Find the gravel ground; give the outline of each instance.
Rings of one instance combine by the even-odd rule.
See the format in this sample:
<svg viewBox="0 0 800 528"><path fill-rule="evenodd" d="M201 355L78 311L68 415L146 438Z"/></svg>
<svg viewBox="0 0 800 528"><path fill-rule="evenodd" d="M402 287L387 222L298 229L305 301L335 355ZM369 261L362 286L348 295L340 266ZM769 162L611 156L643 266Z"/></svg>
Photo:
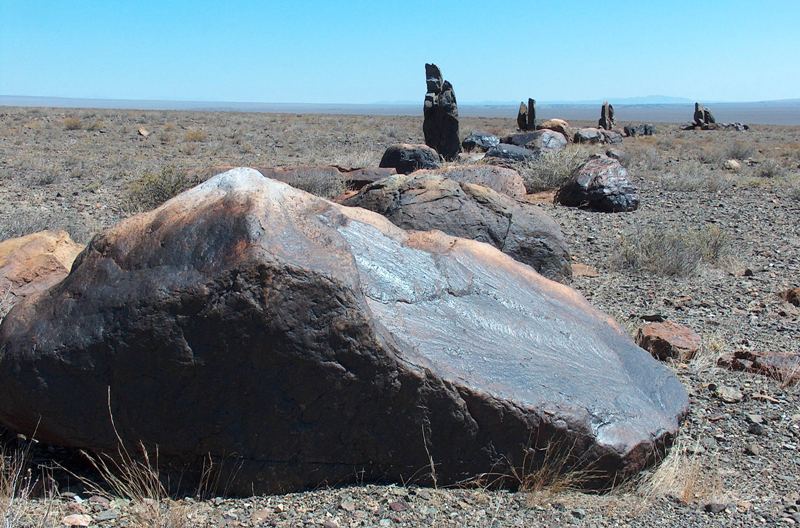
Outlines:
<svg viewBox="0 0 800 528"><path fill-rule="evenodd" d="M514 492L477 489L426 489L409 486L360 486L265 497L147 502L95 497L55 469L63 493L52 501L39 498L23 501L20 509L29 519L16 524L60 526L67 515L87 515L93 526L328 526L705 526L800 525L800 391L770 378L717 368L717 357L738 350L792 352L800 357L800 310L778 298L779 291L800 286L800 128L759 126L747 133L679 131L676 125L661 125L655 138L626 139L621 148L630 154L629 171L641 191L641 209L629 214L602 214L538 203L560 223L576 261L596 268L598 277L575 277L573 287L633 332L646 319L663 318L687 325L702 336L704 347L695 361L671 365L690 393L691 409L675 449L662 467L605 495L593 495L570 491ZM421 125L417 118L36 109L4 108L0 110L0 239L46 228L66 228L79 242L128 215L124 197L132 181L170 165L180 171L200 170L215 165L291 165L321 163L376 166L384 147L397 141L421 142ZM689 276L671 277L648 271L619 268L617 261L624 248L647 231L706 229L716 227L725 235L728 250L716 264L703 263ZM511 132L513 119L463 119L463 134L476 127L496 133ZM753 161L737 174L720 168L731 153ZM35 460L61 460L65 454L37 447ZM735 402L724 402L719 394L733 391ZM152 132L146 139L136 132L141 126Z"/></svg>

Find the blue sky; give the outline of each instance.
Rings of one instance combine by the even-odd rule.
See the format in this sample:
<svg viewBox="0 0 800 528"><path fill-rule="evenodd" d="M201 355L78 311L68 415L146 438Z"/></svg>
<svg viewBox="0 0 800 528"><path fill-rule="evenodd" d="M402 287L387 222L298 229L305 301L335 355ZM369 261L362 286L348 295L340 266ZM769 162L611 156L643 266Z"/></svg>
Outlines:
<svg viewBox="0 0 800 528"><path fill-rule="evenodd" d="M434 1L270 1L142 0L138 1L30 0L0 0L0 94L98 98L327 103L360 103L421 100L424 94L424 62L435 61L453 84L460 102L521 100L531 95L540 101L597 99L657 94L709 101L749 101L800 97L800 29L800 0L590 1L551 2L446 0Z"/></svg>

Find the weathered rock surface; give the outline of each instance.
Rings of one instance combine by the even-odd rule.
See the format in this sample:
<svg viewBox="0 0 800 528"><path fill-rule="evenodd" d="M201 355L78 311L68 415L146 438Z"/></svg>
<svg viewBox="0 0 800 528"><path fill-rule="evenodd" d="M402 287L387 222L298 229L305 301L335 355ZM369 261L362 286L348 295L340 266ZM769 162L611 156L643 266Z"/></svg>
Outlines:
<svg viewBox="0 0 800 528"><path fill-rule="evenodd" d="M698 127L703 127L709 125L715 124L716 120L709 108L706 108L698 102L696 102L693 117L694 125Z"/></svg>
<svg viewBox="0 0 800 528"><path fill-rule="evenodd" d="M581 207L604 212L621 212L632 211L638 208L639 202L638 190L628 179L627 170L616 160L605 156L593 155L574 171L570 179L558 191L555 197L556 202L566 206Z"/></svg>
<svg viewBox="0 0 800 528"><path fill-rule="evenodd" d="M423 130L426 145L434 149L448 161L453 161L461 150L457 101L453 88L449 81L444 80L440 70L435 64L425 64L427 92L424 101L424 113Z"/></svg>
<svg viewBox="0 0 800 528"><path fill-rule="evenodd" d="M657 359L662 360L672 359L684 362L692 359L699 350L701 345L701 337L688 327L670 321L647 323L638 330L635 339L638 345L649 352Z"/></svg>
<svg viewBox="0 0 800 528"><path fill-rule="evenodd" d="M527 130L528 116L528 111L527 107L524 102L521 102L518 110L517 121L517 126L520 131L524 131Z"/></svg>
<svg viewBox="0 0 800 528"><path fill-rule="evenodd" d="M158 448L160 469L182 471L185 486L195 484L198 468L209 454L236 476L226 490L246 494L361 481L429 481L424 470L434 461L439 485L487 472L510 474L510 466L539 465L544 448L526 457L523 448L567 445L576 467L628 474L638 471L675 432L689 400L676 376L633 343L617 325L571 289L548 280L490 246L436 232L405 232L373 212L335 205L243 168L214 177L147 213L132 217L94 238L67 278L42 294L18 303L0 325L0 423L53 444L115 452L117 441L108 410L122 439Z"/></svg>
<svg viewBox="0 0 800 528"><path fill-rule="evenodd" d="M483 186L516 199L521 199L527 194L523 178L517 171L510 168L487 164L477 165L451 165L438 169L416 171L416 174L427 173L440 175L460 183L469 183Z"/></svg>
<svg viewBox="0 0 800 528"><path fill-rule="evenodd" d="M518 162L534 160L540 157L540 153L536 151L523 147L504 143L500 143L500 144L490 149L486 152L486 158L498 158L496 159Z"/></svg>
<svg viewBox="0 0 800 528"><path fill-rule="evenodd" d="M399 173L407 174L419 169L432 169L439 168L441 159L437 151L427 145L415 144L397 144L389 147L385 151L379 164L379 167L386 168L393 168Z"/></svg>
<svg viewBox="0 0 800 528"><path fill-rule="evenodd" d="M650 136L655 134L655 129L654 125L650 124L639 124L637 125L626 125L623 130L625 135L630 137L641 136Z"/></svg>
<svg viewBox="0 0 800 528"><path fill-rule="evenodd" d="M370 185L353 197L343 202L344 205L365 208L385 216L398 227L422 231L437 229L451 235L480 241L494 246L518 261L527 264L548 278L563 282L571 278L570 258L566 242L557 224L536 206L523 203L481 185L461 183L424 170L408 175L394 176Z"/></svg>
<svg viewBox="0 0 800 528"><path fill-rule="evenodd" d="M615 125L614 110L613 106L606 101L603 104L601 108L601 115L598 124L599 128L606 130L612 130Z"/></svg>
<svg viewBox="0 0 800 528"><path fill-rule="evenodd" d="M788 386L793 385L800 382L800 352L772 352L739 350L730 354L726 354L719 359L719 365L728 368L763 375L777 380Z"/></svg>
<svg viewBox="0 0 800 528"><path fill-rule="evenodd" d="M523 146L529 149L541 152L554 152L562 150L567 146L568 142L565 136L558 132L548 129L542 129L531 132L513 134L503 139L503 143L519 146Z"/></svg>
<svg viewBox="0 0 800 528"><path fill-rule="evenodd" d="M21 237L10 239L0 242L0 320L14 304L29 296L45 290L62 280L68 274L74 260L84 247L74 242L65 231L43 231Z"/></svg>
<svg viewBox="0 0 800 528"><path fill-rule="evenodd" d="M565 120L559 119L550 119L542 122L538 127L540 129L546 129L553 130L562 134L568 139L572 137L570 126Z"/></svg>
<svg viewBox="0 0 800 528"><path fill-rule="evenodd" d="M602 143L611 144L620 144L623 142L623 138L622 134L614 130L600 130L602 137Z"/></svg>
<svg viewBox="0 0 800 528"><path fill-rule="evenodd" d="M573 139L575 143L602 143L606 140L600 129L594 128L581 128L576 131Z"/></svg>
<svg viewBox="0 0 800 528"><path fill-rule="evenodd" d="M472 131L462 142L462 147L466 152L470 152L474 150L486 151L490 148L499 144L500 140L497 136L481 131Z"/></svg>

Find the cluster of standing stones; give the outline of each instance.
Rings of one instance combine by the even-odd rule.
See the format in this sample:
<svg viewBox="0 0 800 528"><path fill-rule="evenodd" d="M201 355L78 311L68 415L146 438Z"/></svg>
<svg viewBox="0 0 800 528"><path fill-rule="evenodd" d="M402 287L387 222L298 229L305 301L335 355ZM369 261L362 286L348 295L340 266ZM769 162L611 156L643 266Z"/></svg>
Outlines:
<svg viewBox="0 0 800 528"><path fill-rule="evenodd" d="M380 481L450 484L492 475L534 470L554 448L565 448L564 469L591 471L585 485L600 487L632 475L654 462L671 443L688 408L687 394L673 373L656 360L666 355L662 337L675 329L648 329L635 344L619 326L566 285L573 277L568 243L556 222L526 198L525 181L513 167L581 142L619 144L624 136L653 135L652 124L617 127L613 105L604 102L597 128L572 129L564 119L537 120L535 99L519 105L518 131L503 138L476 130L460 141L457 103L453 88L435 64L425 64L424 145L400 144L387 148L378 168L303 167L217 168L218 174L151 211L126 219L80 248L64 233L41 233L0 243L0 296L13 300L0 325L0 426L51 444L106 453L118 452L119 442L158 450L165 476L178 475L189 488L203 478L210 457L234 494L300 490L327 484ZM635 211L640 200L616 149L587 158L555 194L555 203L610 213ZM291 186L312 175L344 176L353 190L329 202ZM706 129L716 124L710 111L697 104L693 126ZM435 464L435 472L420 476L420 469Z"/></svg>

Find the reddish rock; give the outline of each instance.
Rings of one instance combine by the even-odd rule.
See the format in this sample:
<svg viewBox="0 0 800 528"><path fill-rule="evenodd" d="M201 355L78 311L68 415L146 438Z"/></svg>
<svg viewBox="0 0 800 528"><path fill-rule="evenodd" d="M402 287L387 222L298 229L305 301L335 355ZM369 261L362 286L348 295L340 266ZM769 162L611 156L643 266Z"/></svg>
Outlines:
<svg viewBox="0 0 800 528"><path fill-rule="evenodd" d="M591 266L585 264L579 263L572 263L572 267L573 277L583 277L594 278L599 277L599 273L597 269Z"/></svg>
<svg viewBox="0 0 800 528"><path fill-rule="evenodd" d="M15 303L24 298L46 289L60 281L67 275L76 257L84 247L74 242L65 231L43 231L21 237L10 239L0 242L0 318L2 318Z"/></svg>
<svg viewBox="0 0 800 528"><path fill-rule="evenodd" d="M727 368L759 374L778 380L786 385L790 385L800 382L800 353L794 352L779 353L775 352L758 352L741 350L720 358L719 365Z"/></svg>
<svg viewBox="0 0 800 528"><path fill-rule="evenodd" d="M571 129L569 123L564 120L560 119L550 119L545 121L538 125L537 129L547 129L552 130L558 132L562 134L569 140L572 136Z"/></svg>
<svg viewBox="0 0 800 528"><path fill-rule="evenodd" d="M638 330L635 340L639 346L650 352L656 358L660 360L673 359L680 361L688 361L697 353L701 345L701 337L689 328L671 321L647 323Z"/></svg>
<svg viewBox="0 0 800 528"><path fill-rule="evenodd" d="M794 288L783 291L779 295L782 299L791 304L795 306L800 306L800 287Z"/></svg>
<svg viewBox="0 0 800 528"><path fill-rule="evenodd" d="M475 184L490 188L499 193L518 199L525 197L526 190L523 178L516 170L510 168L486 164L476 164L472 165L451 165L438 169L417 171L413 174L426 174L439 175L458 182Z"/></svg>

